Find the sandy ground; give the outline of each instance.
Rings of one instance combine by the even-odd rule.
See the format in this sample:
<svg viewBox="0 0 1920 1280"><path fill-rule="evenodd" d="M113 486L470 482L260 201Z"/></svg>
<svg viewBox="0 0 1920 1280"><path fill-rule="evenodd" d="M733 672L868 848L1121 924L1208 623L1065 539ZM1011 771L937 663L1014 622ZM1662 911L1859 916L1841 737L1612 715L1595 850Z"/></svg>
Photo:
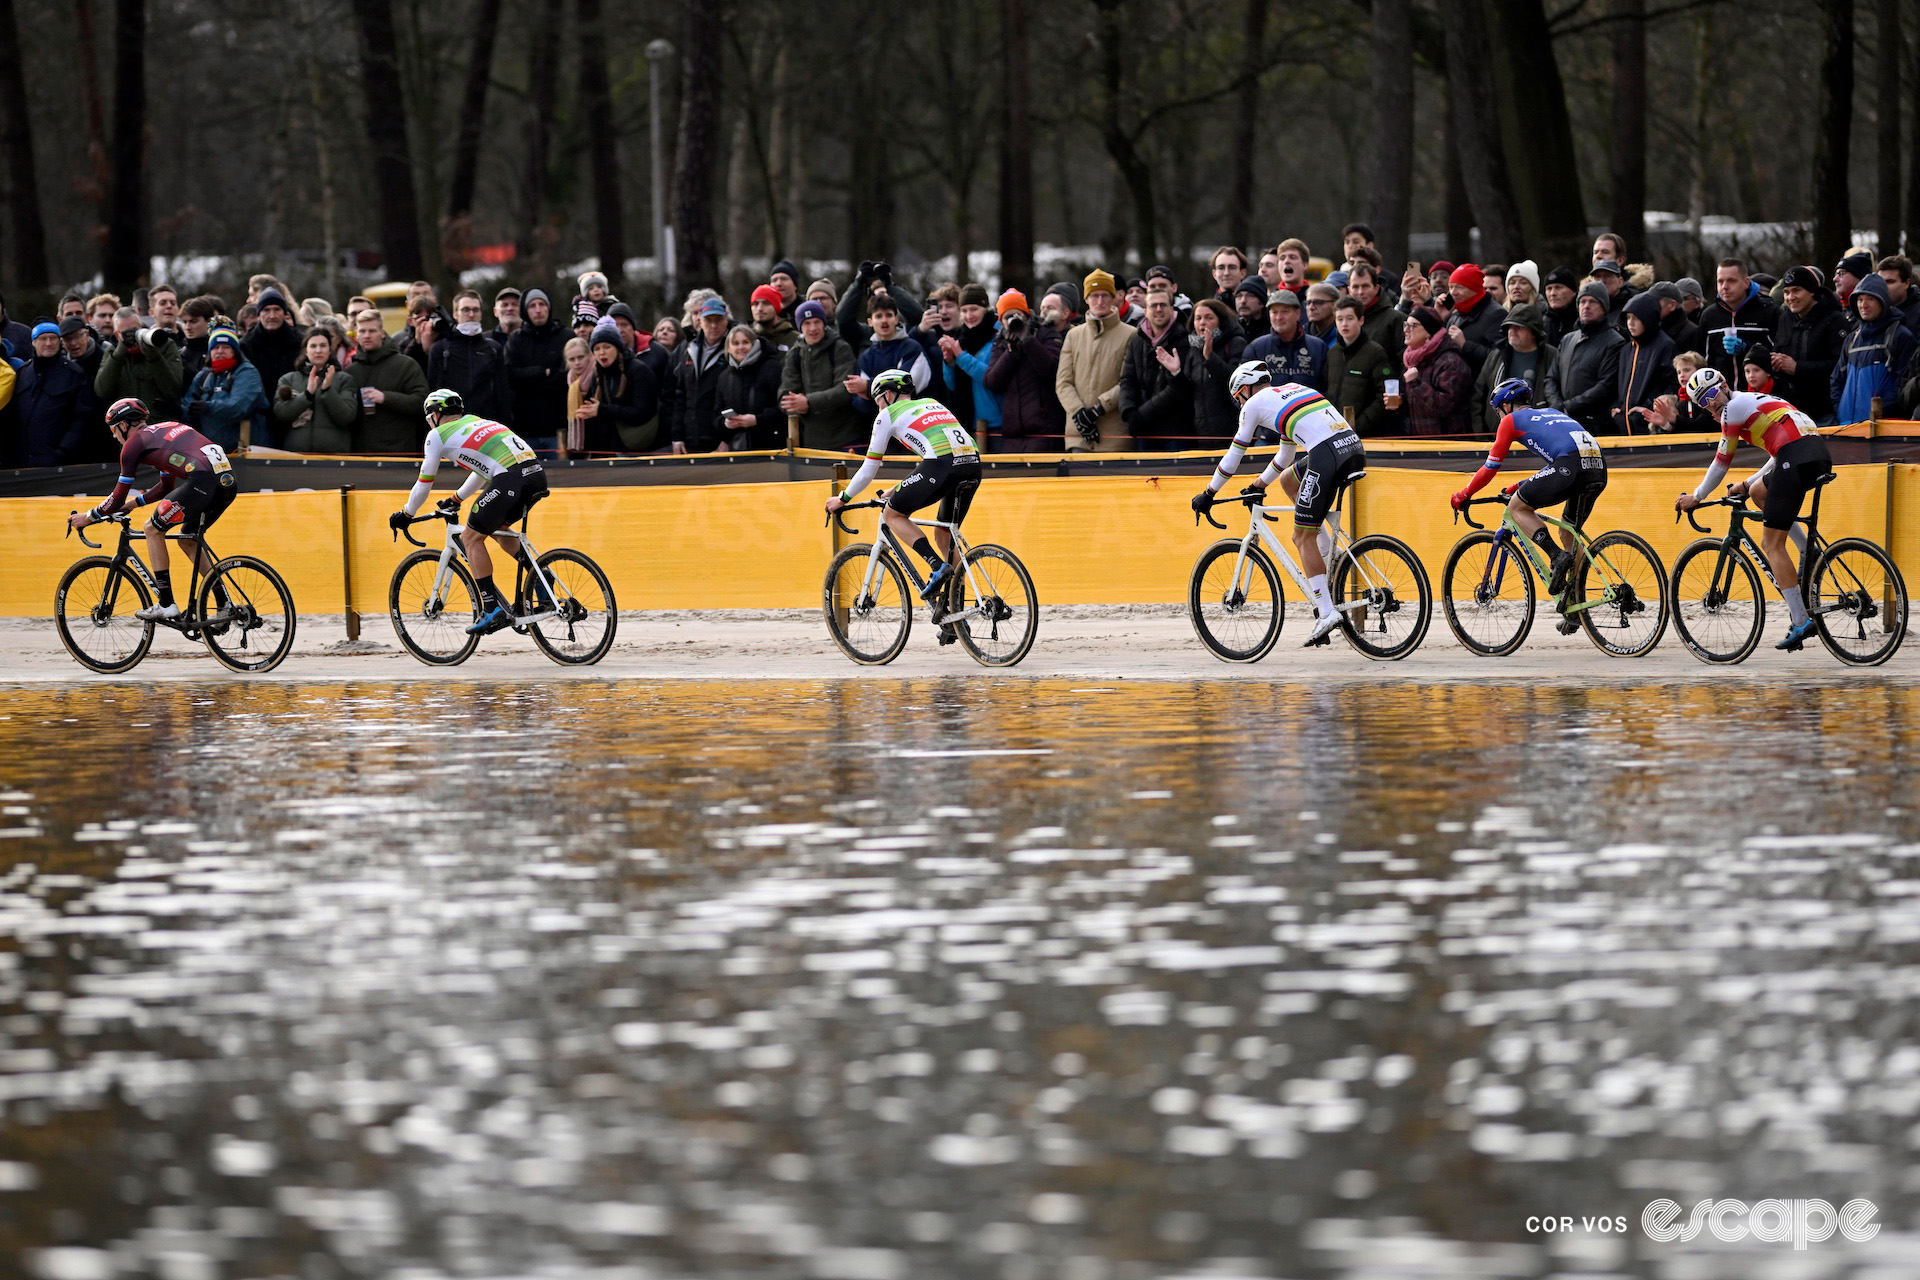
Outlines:
<svg viewBox="0 0 1920 1280"><path fill-rule="evenodd" d="M1217 660L1199 643L1181 606L1055 606L1044 610L1035 647L1021 666L1003 670L980 667L958 646L938 647L934 629L918 619L905 651L888 667L859 667L839 652L816 611L639 612L622 615L616 645L600 665L566 668L546 658L528 639L506 632L487 638L467 663L452 669L422 665L397 644L385 617L363 618L359 642L349 644L341 616L302 616L293 655L268 676L235 676L217 665L202 646L162 630L145 662L123 677L89 674L66 653L50 621L0 620L0 682L25 683L136 680L266 679L300 681L459 679L887 679L956 676L995 679L1068 678L1087 681L1233 679L1322 683L1349 680L1630 683L1694 680L1778 682L1795 678L1920 681L1920 647L1909 643L1885 666L1863 670L1844 666L1816 645L1792 655L1773 652L1774 626L1754 656L1738 667L1711 667L1690 656L1670 629L1654 653L1635 661L1602 655L1581 635L1561 638L1546 619L1537 623L1522 650L1507 659L1480 658L1462 649L1438 615L1418 651L1398 663L1366 660L1337 636L1331 646L1302 651L1306 615L1292 612L1274 650L1258 664L1231 664Z"/></svg>

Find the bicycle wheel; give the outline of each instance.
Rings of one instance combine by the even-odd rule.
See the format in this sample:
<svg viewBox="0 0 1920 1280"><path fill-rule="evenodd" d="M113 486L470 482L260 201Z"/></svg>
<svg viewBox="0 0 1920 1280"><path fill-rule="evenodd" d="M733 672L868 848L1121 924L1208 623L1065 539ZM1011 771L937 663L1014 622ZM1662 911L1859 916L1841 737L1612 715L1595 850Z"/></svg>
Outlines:
<svg viewBox="0 0 1920 1280"><path fill-rule="evenodd" d="M253 557L235 556L218 561L201 588L197 608L203 638L212 656L228 669L242 673L265 673L277 667L291 651L297 627L297 614L288 588L278 573L263 561Z"/></svg>
<svg viewBox="0 0 1920 1280"><path fill-rule="evenodd" d="M1518 649L1528 635L1534 620L1535 592L1532 571L1523 553L1504 541L1496 543L1493 531L1481 530L1463 537L1451 551L1443 572L1442 599L1449 626L1460 643L1470 651L1483 656L1506 656Z"/></svg>
<svg viewBox="0 0 1920 1280"><path fill-rule="evenodd" d="M913 602L902 569L889 551L882 550L870 592L863 590L873 548L872 544L857 544L843 549L829 565L823 588L823 607L833 641L851 660L863 665L883 665L895 659L907 643L913 616Z"/></svg>
<svg viewBox="0 0 1920 1280"><path fill-rule="evenodd" d="M1261 659L1273 648L1282 629L1285 599L1281 580L1269 556L1257 545L1249 546L1243 559L1239 540L1220 540L1206 549L1196 562L1189 583L1189 613L1198 637L1215 656L1225 661L1247 663Z"/></svg>
<svg viewBox="0 0 1920 1280"><path fill-rule="evenodd" d="M948 614L977 613L952 624L962 645L982 665L1006 668L1018 664L1029 652L1037 635L1038 605L1031 577L1016 556L1004 547L984 543L967 551L963 571L955 576L948 595Z"/></svg>
<svg viewBox="0 0 1920 1280"><path fill-rule="evenodd" d="M130 569L103 555L80 559L66 571L57 587L54 618L62 642L74 659L92 671L110 674L127 671L139 663L151 647L155 624L134 618L134 611L149 606L152 598L145 584Z"/></svg>
<svg viewBox="0 0 1920 1280"><path fill-rule="evenodd" d="M1721 539L1707 538L1690 543L1677 557L1670 581L1669 596L1673 626L1685 646L1700 660L1714 664L1733 664L1745 660L1759 643L1764 625L1765 605L1759 574L1745 552L1735 549L1722 564Z"/></svg>
<svg viewBox="0 0 1920 1280"><path fill-rule="evenodd" d="M1643 539L1628 531L1611 531L1594 540L1582 556L1574 586L1574 603L1583 603L1597 595L1600 601L1577 615L1590 641L1604 653L1622 657L1641 657L1655 648L1665 631L1668 619L1667 578L1655 550Z"/></svg>
<svg viewBox="0 0 1920 1280"><path fill-rule="evenodd" d="M554 661L567 665L590 665L602 660L614 642L617 626L617 607L612 587L600 567L583 553L569 549L557 549L541 555L538 561L553 585L557 617L530 625L529 629L537 645Z"/></svg>
<svg viewBox="0 0 1920 1280"><path fill-rule="evenodd" d="M420 549L404 558L392 575L389 593L389 616L397 637L416 658L431 665L451 666L463 662L473 652L480 638L465 631L480 615L478 589L467 567L456 558L448 564L444 582L436 592L436 582L440 577L440 552Z"/></svg>
<svg viewBox="0 0 1920 1280"><path fill-rule="evenodd" d="M1341 626L1350 644L1365 656L1378 660L1397 660L1410 654L1422 642L1430 623L1431 588L1423 566L1410 547L1396 538L1376 534L1356 539L1334 567L1330 585L1336 607L1352 600L1365 600L1365 608L1341 611Z"/></svg>
<svg viewBox="0 0 1920 1280"><path fill-rule="evenodd" d="M1903 578L1885 551L1866 539L1846 538L1831 544L1818 559L1810 575L1807 603L1817 623L1821 639L1836 658L1851 665L1870 666L1885 663L1902 645L1907 624L1908 604Z"/></svg>

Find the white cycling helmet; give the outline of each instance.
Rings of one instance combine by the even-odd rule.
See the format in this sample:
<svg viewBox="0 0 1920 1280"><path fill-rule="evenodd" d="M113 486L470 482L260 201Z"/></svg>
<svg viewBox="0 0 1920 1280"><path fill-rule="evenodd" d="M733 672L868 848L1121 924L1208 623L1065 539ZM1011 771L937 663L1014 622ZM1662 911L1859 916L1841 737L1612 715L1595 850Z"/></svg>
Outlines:
<svg viewBox="0 0 1920 1280"><path fill-rule="evenodd" d="M1703 366L1689 375L1685 385L1687 396L1690 401L1704 410L1710 411L1729 395L1726 379L1717 369Z"/></svg>
<svg viewBox="0 0 1920 1280"><path fill-rule="evenodd" d="M1263 384L1270 384L1271 379L1269 371L1265 363L1259 360L1251 360L1241 364L1231 373L1229 381L1229 394L1236 399L1241 391L1258 387Z"/></svg>

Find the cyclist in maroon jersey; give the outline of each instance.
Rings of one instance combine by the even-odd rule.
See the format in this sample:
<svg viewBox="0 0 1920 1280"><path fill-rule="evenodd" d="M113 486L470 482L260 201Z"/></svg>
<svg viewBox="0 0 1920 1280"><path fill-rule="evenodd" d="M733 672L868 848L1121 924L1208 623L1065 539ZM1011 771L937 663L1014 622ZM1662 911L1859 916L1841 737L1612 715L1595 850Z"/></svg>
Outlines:
<svg viewBox="0 0 1920 1280"><path fill-rule="evenodd" d="M176 423L147 424L148 410L142 401L129 397L116 402L106 413L107 427L122 446L117 486L97 508L70 516L70 526L79 530L128 506L157 505L144 531L158 589L158 603L135 612L142 621L166 621L178 618L181 612L172 595L166 534L179 528L182 549L207 574L215 563L197 539L226 511L238 493L237 479L223 449L187 425ZM144 493L132 492L142 465L159 469L161 480ZM223 588L215 583L218 608L228 607Z"/></svg>

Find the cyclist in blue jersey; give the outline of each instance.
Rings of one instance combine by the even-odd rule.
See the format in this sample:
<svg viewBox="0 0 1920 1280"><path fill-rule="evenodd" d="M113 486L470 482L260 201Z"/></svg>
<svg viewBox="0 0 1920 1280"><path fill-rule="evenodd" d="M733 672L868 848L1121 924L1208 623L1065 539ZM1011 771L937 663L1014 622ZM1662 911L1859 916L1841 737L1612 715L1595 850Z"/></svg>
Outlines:
<svg viewBox="0 0 1920 1280"><path fill-rule="evenodd" d="M1531 407L1533 388L1523 379L1508 379L1494 388L1489 405L1504 414L1486 460L1464 489L1452 496L1451 506L1458 511L1500 471L1510 447L1518 441L1547 463L1534 475L1507 490L1515 523L1547 553L1552 568L1549 593L1563 595L1574 564L1573 536L1565 535L1565 547L1558 546L1536 509L1563 503L1566 522L1580 529L1607 483L1606 462L1595 439L1573 419L1556 410Z"/></svg>

